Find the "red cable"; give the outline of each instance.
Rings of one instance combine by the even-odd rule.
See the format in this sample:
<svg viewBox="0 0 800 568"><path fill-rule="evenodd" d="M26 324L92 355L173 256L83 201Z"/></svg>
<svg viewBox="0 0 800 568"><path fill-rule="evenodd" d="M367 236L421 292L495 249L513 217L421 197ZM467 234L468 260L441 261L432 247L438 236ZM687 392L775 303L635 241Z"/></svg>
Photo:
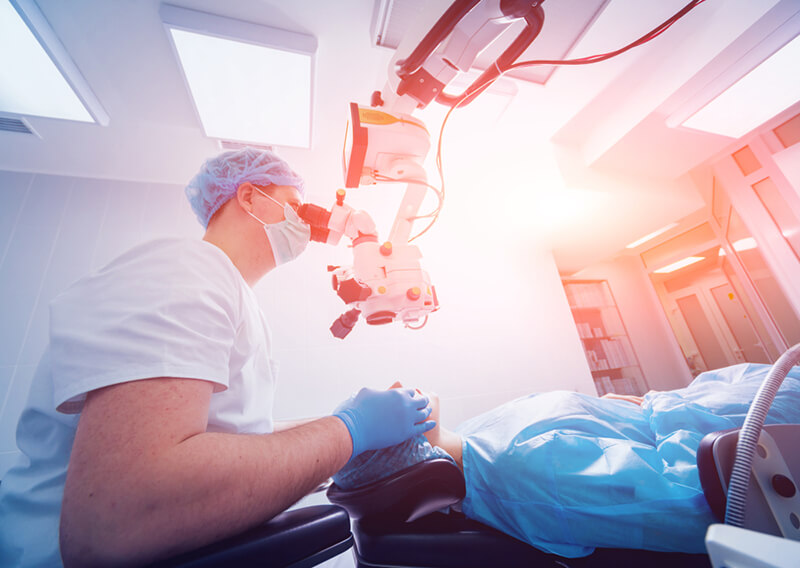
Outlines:
<svg viewBox="0 0 800 568"><path fill-rule="evenodd" d="M517 62L507 67L503 72L504 73L517 68L539 65L580 65L601 62L621 54L633 48L644 44L656 38L689 12L706 0L692 0L678 12L658 26L638 39L621 48L614 51L575 59L561 60L533 60Z"/></svg>
<svg viewBox="0 0 800 568"><path fill-rule="evenodd" d="M614 51L575 59L561 60L533 60L517 62L501 70L500 74L483 84L477 86L461 97L457 103L451 106L442 123L437 146L436 165L441 179L441 202L430 223L419 233L408 241L411 242L429 230L437 220L443 206L444 196L444 180L441 156L443 131L451 113L476 90L487 87L502 75L514 69L538 65L582 65L596 63L607 60L648 42L656 38L698 5L702 4L706 0L691 0L688 4L669 18L636 40Z"/></svg>

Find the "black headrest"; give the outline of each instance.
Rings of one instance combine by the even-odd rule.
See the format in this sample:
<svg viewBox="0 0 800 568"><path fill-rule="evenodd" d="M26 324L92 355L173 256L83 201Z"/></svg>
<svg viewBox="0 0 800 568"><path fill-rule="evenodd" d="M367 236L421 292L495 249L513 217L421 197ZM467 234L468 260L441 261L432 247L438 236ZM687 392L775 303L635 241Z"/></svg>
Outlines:
<svg viewBox="0 0 800 568"><path fill-rule="evenodd" d="M712 511L719 522L724 522L726 505L727 505L726 490L730 477L730 467L726 467L719 463L716 456L719 447L725 446L726 454L731 454L731 444L735 456L735 448L738 438L739 428L710 433L704 436L698 448L697 455L698 471L704 495Z"/></svg>
<svg viewBox="0 0 800 568"><path fill-rule="evenodd" d="M436 458L419 463L402 470L388 477L355 489L343 490L334 484L327 490L327 496L330 501L346 509L351 518L375 521L411 522L430 513L447 507L460 501L465 496L465 484L462 472L452 461L442 458Z"/></svg>

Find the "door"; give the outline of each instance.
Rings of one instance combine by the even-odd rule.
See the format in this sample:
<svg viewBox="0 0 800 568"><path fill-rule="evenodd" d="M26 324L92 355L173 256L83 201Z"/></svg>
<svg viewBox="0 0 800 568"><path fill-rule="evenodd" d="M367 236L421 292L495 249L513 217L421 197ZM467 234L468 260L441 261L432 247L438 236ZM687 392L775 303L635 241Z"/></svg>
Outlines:
<svg viewBox="0 0 800 568"><path fill-rule="evenodd" d="M666 280L667 300L672 309L671 324L684 328L676 335L683 348L694 374L708 370L745 362L770 363L770 359L745 309L723 271L717 265L694 270L688 279L685 274L671 282Z"/></svg>
<svg viewBox="0 0 800 568"><path fill-rule="evenodd" d="M710 288L711 294L734 339L739 357L748 362L770 363L770 359L753 326L741 302L729 282Z"/></svg>

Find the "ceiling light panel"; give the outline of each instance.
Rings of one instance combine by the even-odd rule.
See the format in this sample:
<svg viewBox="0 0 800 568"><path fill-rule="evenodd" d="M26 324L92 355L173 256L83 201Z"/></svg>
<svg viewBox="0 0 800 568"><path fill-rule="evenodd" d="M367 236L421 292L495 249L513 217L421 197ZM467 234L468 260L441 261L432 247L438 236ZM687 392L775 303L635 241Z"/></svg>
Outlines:
<svg viewBox="0 0 800 568"><path fill-rule="evenodd" d="M661 274L673 272L701 261L705 259L705 257L699 257L691 256L681 260L663 267L653 271L657 273Z"/></svg>
<svg viewBox="0 0 800 568"><path fill-rule="evenodd" d="M684 122L684 126L691 128L720 134L734 138L739 138L800 100L800 75L797 71L797 63L800 59L800 35L783 47Z"/></svg>
<svg viewBox="0 0 800 568"><path fill-rule="evenodd" d="M0 0L0 111L11 114L37 116L86 122L97 122L104 125L108 123L108 117L64 47L33 0Z"/></svg>
<svg viewBox="0 0 800 568"><path fill-rule="evenodd" d="M161 14L176 52L203 129L207 136L228 141L309 148L311 140L313 69L317 43L314 37L251 23L165 5L161 9Z"/></svg>
<svg viewBox="0 0 800 568"><path fill-rule="evenodd" d="M800 10L795 0L766 0L753 5L749 28L723 50L687 83L683 99L669 114L665 123L672 128L682 126L738 139L773 118L800 99L800 78L795 70L799 51L798 40L800 33Z"/></svg>

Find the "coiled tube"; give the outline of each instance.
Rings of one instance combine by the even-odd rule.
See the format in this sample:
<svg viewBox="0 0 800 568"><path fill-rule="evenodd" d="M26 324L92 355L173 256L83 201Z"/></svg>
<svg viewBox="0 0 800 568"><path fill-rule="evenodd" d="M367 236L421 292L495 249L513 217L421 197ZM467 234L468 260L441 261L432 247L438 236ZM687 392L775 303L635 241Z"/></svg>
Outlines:
<svg viewBox="0 0 800 568"><path fill-rule="evenodd" d="M745 505L753 458L766 417L779 388L793 366L800 361L800 343L787 350L774 364L756 394L740 431L738 439L734 464L728 488L725 518L725 523L733 526L742 527L744 523Z"/></svg>

